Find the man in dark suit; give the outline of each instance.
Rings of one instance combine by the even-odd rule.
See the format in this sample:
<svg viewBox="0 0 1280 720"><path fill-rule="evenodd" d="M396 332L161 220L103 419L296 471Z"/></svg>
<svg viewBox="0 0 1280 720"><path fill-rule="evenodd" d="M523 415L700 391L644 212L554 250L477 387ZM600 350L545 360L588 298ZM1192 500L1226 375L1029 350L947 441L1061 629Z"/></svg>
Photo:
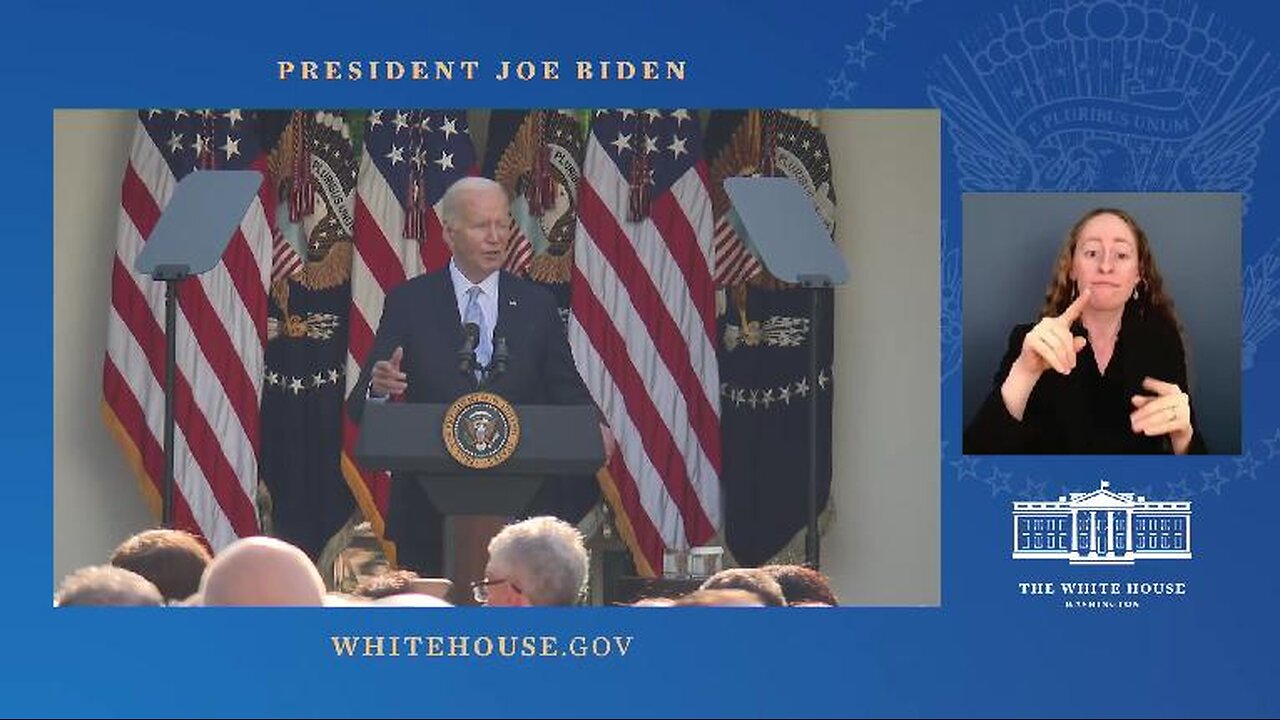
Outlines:
<svg viewBox="0 0 1280 720"><path fill-rule="evenodd" d="M486 388L515 404L593 404L577 371L553 295L535 284L502 271L512 222L506 190L492 180L470 176L453 183L441 200L444 236L453 256L447 268L406 281L388 293L370 357L379 360L365 368L347 404L354 420L359 423L366 402L384 402L395 396L417 403L448 403L477 388L477 377L459 370L459 351L464 339L464 324L474 323L478 327L477 362L482 366L490 364L496 346L506 352L505 372L490 378ZM392 479L386 536L396 543L398 564L426 575L443 575L442 517L415 480ZM578 520L599 496L593 482L578 482L571 487L549 480L528 511L550 512ZM602 426L607 453L612 450L612 438Z"/></svg>

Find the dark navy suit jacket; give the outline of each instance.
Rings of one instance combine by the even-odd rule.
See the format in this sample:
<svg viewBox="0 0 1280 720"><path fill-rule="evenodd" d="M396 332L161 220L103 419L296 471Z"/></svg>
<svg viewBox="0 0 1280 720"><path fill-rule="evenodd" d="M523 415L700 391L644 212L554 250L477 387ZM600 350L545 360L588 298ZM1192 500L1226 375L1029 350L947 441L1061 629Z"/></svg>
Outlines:
<svg viewBox="0 0 1280 720"><path fill-rule="evenodd" d="M448 403L477 388L475 379L459 370L458 352L463 343L463 332L451 275L447 268L408 280L387 294L375 341L359 381L348 400L348 413L359 424L374 363L389 358L398 345L404 350L401 369L407 376L406 402ZM508 350L507 370L485 387L515 404L594 404L577 371L555 301L550 292L533 283L501 271L494 338L505 337ZM386 535L396 542L399 563L423 573L440 574L443 568L441 517L416 481L392 478ZM575 523L599 495L594 482L549 480L528 510L528 514L555 513Z"/></svg>

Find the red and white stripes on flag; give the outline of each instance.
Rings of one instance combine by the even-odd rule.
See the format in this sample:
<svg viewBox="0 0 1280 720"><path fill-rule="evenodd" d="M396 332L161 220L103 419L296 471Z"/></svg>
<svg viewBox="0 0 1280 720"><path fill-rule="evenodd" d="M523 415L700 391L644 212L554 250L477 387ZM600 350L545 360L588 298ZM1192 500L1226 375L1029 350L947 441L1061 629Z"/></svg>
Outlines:
<svg viewBox="0 0 1280 720"><path fill-rule="evenodd" d="M534 250L526 235L518 222L513 221L512 233L508 245L507 253L503 266L507 271L522 277L527 277L534 254Z"/></svg>
<svg viewBox="0 0 1280 720"><path fill-rule="evenodd" d="M729 286L745 282L760 272L761 268L759 261L743 242L734 229L726 213L716 219L714 228L715 242L715 283L720 286Z"/></svg>
<svg viewBox="0 0 1280 720"><path fill-rule="evenodd" d="M201 534L216 551L239 537L258 533L255 502L258 472L259 418L268 298L268 277L272 261L272 231L265 209L272 202L269 184L264 181L261 191L245 215L220 262L211 271L180 283L176 333L177 348L174 525ZM163 428L165 355L164 284L138 274L133 264L181 178L196 169L265 169L251 114L231 111L141 111L123 181L116 254L113 262L106 359L104 365L104 418L141 480L145 495L158 516L164 484Z"/></svg>
<svg viewBox="0 0 1280 720"><path fill-rule="evenodd" d="M371 352L387 292L405 280L444 266L450 257L438 212L440 200L450 184L477 169L465 111L375 110L370 113L356 187L355 249L351 273L352 303L349 319L349 348L346 373L348 394L352 391ZM381 539L384 535L390 489L388 473L361 469L355 461L354 452L359 430L344 412L342 470L363 513ZM387 550L394 560L393 549L387 544Z"/></svg>
<svg viewBox="0 0 1280 720"><path fill-rule="evenodd" d="M709 541L721 524L720 486L719 381L714 341L714 287L711 276L713 220L698 122L685 111L604 111L595 117L586 149L572 277L572 312L568 332L578 368L620 445L600 480L641 573L651 576L661 572L664 549L683 549Z"/></svg>

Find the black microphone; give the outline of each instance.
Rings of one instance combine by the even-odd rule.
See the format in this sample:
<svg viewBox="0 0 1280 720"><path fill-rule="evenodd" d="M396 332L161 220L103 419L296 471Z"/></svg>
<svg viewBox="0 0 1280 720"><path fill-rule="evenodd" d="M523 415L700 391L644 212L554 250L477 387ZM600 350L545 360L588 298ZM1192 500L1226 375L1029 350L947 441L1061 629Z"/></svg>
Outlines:
<svg viewBox="0 0 1280 720"><path fill-rule="evenodd" d="M498 336L494 338L494 348L490 366L490 372L493 377L497 377L505 372L508 359L508 350L507 343L504 336Z"/></svg>
<svg viewBox="0 0 1280 720"><path fill-rule="evenodd" d="M465 323L463 327L463 343L457 354L460 372L467 375L472 375L476 367L476 361L475 350L479 341L479 326L475 323Z"/></svg>

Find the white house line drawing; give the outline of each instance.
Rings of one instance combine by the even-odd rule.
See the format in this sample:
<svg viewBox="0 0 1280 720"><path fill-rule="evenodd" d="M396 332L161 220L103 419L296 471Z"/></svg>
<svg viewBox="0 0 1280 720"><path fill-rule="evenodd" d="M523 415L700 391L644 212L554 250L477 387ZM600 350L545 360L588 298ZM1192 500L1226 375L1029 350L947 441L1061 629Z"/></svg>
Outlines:
<svg viewBox="0 0 1280 720"><path fill-rule="evenodd" d="M1107 480L1101 480L1098 489L1061 496L1055 501L1025 501L1012 503L1013 559L1066 559L1072 564L1133 564L1136 560L1159 559L1191 559L1191 501L1150 501L1140 494L1112 492Z"/></svg>

